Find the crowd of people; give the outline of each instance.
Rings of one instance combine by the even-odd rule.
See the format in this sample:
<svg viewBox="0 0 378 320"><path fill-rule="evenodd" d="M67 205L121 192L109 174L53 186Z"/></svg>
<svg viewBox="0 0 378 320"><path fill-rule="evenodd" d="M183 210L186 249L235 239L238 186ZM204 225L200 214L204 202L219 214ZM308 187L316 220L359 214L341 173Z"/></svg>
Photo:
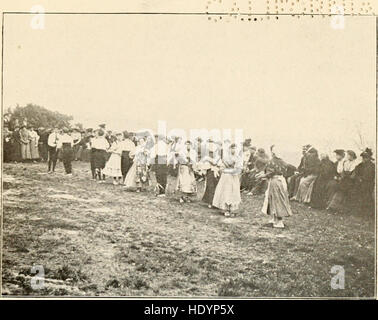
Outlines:
<svg viewBox="0 0 378 320"><path fill-rule="evenodd" d="M334 150L336 162L332 162L327 154L319 154L315 147L309 145L303 146L301 162L298 167L286 163L275 146L271 146L268 154L263 148L255 148L249 138L239 146L229 140L220 142L209 139L203 142L200 137L194 141L185 141L179 136L169 137L144 133L114 132L105 129L105 125L100 125L98 129L61 128L46 129L23 125L10 131L6 128L3 137L4 162L30 162L43 161L47 162L47 174L54 174L58 159L62 160L66 175L72 175L72 160L89 161L93 180L103 184L106 178L111 178L114 185L120 185L129 190L141 192L151 185L151 172L155 173L156 181L155 192L158 197L165 197L168 176L174 177L176 182L175 191L180 194L179 203L190 203L196 194L198 181L206 180L205 191L202 200L211 208L219 208L227 217L235 215L241 202L241 193L251 196L265 193L265 198L262 211L271 216L273 227L284 228L283 218L292 215L290 201L296 201L318 209L325 209L335 213L350 211L374 213L375 205L375 167L372 150L367 147L358 157L353 150Z"/></svg>

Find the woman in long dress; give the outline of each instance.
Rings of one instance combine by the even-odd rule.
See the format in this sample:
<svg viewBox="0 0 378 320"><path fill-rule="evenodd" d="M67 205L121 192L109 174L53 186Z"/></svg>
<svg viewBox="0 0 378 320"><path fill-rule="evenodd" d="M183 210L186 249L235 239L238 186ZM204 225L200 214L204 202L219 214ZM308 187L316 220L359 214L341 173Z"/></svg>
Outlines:
<svg viewBox="0 0 378 320"><path fill-rule="evenodd" d="M180 203L191 202L190 198L197 192L197 187L194 172L194 167L197 162L197 151L193 149L190 141L187 141L184 148L181 149L177 157L178 167L178 174L176 186L176 191L182 194L179 199Z"/></svg>
<svg viewBox="0 0 378 320"><path fill-rule="evenodd" d="M235 216L235 211L238 209L241 202L240 187L240 181L239 177L243 167L242 158L236 154L236 144L231 144L229 151L223 153L221 176L219 181L215 190L213 201L213 206L218 208L223 211L226 217Z"/></svg>
<svg viewBox="0 0 378 320"><path fill-rule="evenodd" d="M336 173L336 167L334 163L329 159L328 155L324 154L321 154L320 166L319 175L315 181L311 197L310 205L312 208L323 209L326 207L328 199L327 198L327 187L328 183L332 180Z"/></svg>
<svg viewBox="0 0 378 320"><path fill-rule="evenodd" d="M283 218L287 217L292 215L292 213L289 201L287 185L286 180L284 177L287 165L281 158L279 158L276 150L273 145L271 148L272 154L272 158L267 165L265 172L265 177L269 179L268 183L268 187L266 192L264 201L262 209L262 212L271 216L272 218L271 222L274 228L284 228Z"/></svg>
<svg viewBox="0 0 378 320"><path fill-rule="evenodd" d="M219 181L220 177L220 164L221 162L220 155L214 143L210 143L208 146L208 155L204 156L200 162L201 170L207 172L205 173L206 181L206 185L205 192L202 199L203 202L207 203L209 208L212 208L212 206L215 190Z"/></svg>
<svg viewBox="0 0 378 320"><path fill-rule="evenodd" d="M299 186L296 194L292 199L301 203L308 203L311 201L311 197L313 186L315 181L318 176L320 167L320 162L316 148L311 147L307 152L305 160L305 164L303 176L300 180Z"/></svg>
<svg viewBox="0 0 378 320"><path fill-rule="evenodd" d="M347 150L347 159L343 163L342 169L337 170L342 172L339 173L339 179L333 195L328 205L327 210L335 213L346 210L346 204L350 199L352 192L354 188L355 178L354 170L358 163L356 154L351 150Z"/></svg>
<svg viewBox="0 0 378 320"><path fill-rule="evenodd" d="M21 128L20 133L21 151L21 157L22 161L30 160L31 159L30 148L30 138L29 131L24 124Z"/></svg>
<svg viewBox="0 0 378 320"><path fill-rule="evenodd" d="M121 160L121 154L122 152L121 147L122 133L118 133L115 137L116 137L115 142L114 140L109 150L107 151L111 153L111 154L103 170L103 174L107 176L113 177L113 185L117 185L122 182Z"/></svg>
<svg viewBox="0 0 378 320"><path fill-rule="evenodd" d="M33 127L31 127L29 131L30 147L30 148L31 159L34 161L38 160L40 158L39 153L38 146L40 137Z"/></svg>
<svg viewBox="0 0 378 320"><path fill-rule="evenodd" d="M125 178L124 184L125 188L130 189L136 189L136 192L140 192L144 190L149 184L149 167L151 163L150 155L150 151L146 145L146 139L143 137L138 140L138 144L134 151L130 153L130 157L133 158L133 163L127 174Z"/></svg>

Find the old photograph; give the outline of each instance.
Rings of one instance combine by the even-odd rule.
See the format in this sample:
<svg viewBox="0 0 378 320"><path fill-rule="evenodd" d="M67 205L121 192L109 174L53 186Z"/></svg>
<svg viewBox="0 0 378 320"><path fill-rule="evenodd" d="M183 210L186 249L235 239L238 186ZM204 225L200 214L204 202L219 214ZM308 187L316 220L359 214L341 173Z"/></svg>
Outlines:
<svg viewBox="0 0 378 320"><path fill-rule="evenodd" d="M267 1L254 11L256 1L196 1L198 10L180 10L180 5L149 5L145 0L137 9L120 11L54 10L37 4L2 15L2 127L1 298L67 297L274 298L376 298L376 181L377 21L371 3L352 5L348 1L316 3L293 10L285 1Z"/></svg>

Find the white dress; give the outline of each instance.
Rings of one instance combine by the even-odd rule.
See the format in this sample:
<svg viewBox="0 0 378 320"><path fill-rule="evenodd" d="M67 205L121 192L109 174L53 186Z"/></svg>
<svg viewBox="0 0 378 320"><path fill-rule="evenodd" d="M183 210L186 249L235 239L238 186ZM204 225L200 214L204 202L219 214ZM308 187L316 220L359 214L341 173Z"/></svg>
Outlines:
<svg viewBox="0 0 378 320"><path fill-rule="evenodd" d="M106 164L104 169L101 172L107 176L116 177L122 177L121 164L121 148L120 150L121 145L117 142L114 142L109 150L110 153L111 151L111 155Z"/></svg>

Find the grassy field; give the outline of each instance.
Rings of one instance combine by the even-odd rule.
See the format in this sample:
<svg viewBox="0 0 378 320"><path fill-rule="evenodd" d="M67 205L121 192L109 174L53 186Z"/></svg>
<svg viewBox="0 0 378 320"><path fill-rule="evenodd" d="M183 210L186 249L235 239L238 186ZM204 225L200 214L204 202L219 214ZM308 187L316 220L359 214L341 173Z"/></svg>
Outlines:
<svg viewBox="0 0 378 320"><path fill-rule="evenodd" d="M374 217L361 217L357 215L335 215L311 209L301 204L292 203L294 215L286 220L287 229L282 230L272 229L267 217L260 212L263 196L253 197L244 195L240 213L236 218L225 218L216 210L210 210L199 201L191 204L179 204L175 195L159 199L150 193L128 193L119 186L112 186L110 179L105 185L90 181L89 163L74 162L74 177L65 177L61 163L55 175L46 175L46 164L4 164L3 177L3 227L2 286L3 294L10 295L138 296L170 296L317 297L374 297L374 254L375 250ZM331 269L336 264L345 268L345 290L331 290ZM33 265L43 265L45 273L45 284L43 289L33 290L30 284L32 274L30 270Z"/></svg>

